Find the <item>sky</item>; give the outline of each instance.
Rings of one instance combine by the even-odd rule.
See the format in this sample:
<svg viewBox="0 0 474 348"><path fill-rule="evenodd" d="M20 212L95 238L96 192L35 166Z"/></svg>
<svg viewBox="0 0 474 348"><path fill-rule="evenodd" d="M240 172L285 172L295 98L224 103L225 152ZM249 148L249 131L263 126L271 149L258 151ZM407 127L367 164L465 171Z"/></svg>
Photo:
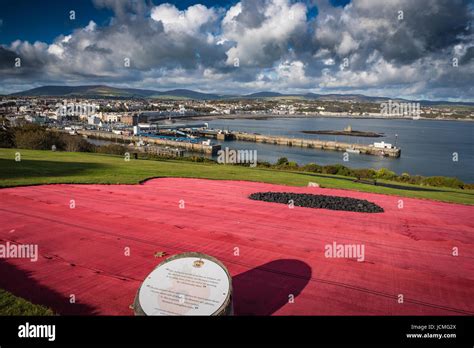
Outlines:
<svg viewBox="0 0 474 348"><path fill-rule="evenodd" d="M180 88L223 94L246 94L261 91L288 93L356 93L365 95L453 101L474 101L474 0L230 0L187 0L174 2L143 0L1 0L0 5L0 93L6 94L46 85L76 85L103 84L119 87L165 90Z"/></svg>

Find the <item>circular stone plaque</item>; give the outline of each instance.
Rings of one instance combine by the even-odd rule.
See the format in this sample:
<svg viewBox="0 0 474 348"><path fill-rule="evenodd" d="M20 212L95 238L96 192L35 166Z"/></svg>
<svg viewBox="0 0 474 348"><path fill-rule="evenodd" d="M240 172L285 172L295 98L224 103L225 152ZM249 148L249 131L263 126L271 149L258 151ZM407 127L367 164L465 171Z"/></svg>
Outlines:
<svg viewBox="0 0 474 348"><path fill-rule="evenodd" d="M171 257L159 264L145 279L138 290L134 303L134 310L136 315L206 315L230 315L232 311L231 295L232 289L230 276L224 265L213 257L199 253L183 253Z"/></svg>

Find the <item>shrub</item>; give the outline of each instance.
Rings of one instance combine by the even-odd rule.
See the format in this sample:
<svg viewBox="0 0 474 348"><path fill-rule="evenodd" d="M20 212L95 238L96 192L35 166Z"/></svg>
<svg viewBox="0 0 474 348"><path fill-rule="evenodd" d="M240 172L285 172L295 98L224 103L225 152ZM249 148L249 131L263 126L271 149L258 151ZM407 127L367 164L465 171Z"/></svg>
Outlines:
<svg viewBox="0 0 474 348"><path fill-rule="evenodd" d="M376 173L376 171L372 169L369 169L363 168L361 169L353 169L354 176L358 178L365 178L372 179L375 177Z"/></svg>
<svg viewBox="0 0 474 348"><path fill-rule="evenodd" d="M118 155L124 155L128 150L125 146L117 144L109 144L107 145L103 145L96 148L96 152L101 153L111 154Z"/></svg>
<svg viewBox="0 0 474 348"><path fill-rule="evenodd" d="M328 166L323 166L322 171L322 173L327 174L329 174L336 175L339 170L338 165L326 165Z"/></svg>
<svg viewBox="0 0 474 348"><path fill-rule="evenodd" d="M62 149L64 146L61 136L58 132L49 130L46 128L38 125L32 124L27 124L20 127L14 128L14 137L15 147L20 148L38 150L50 150L54 144L57 149Z"/></svg>
<svg viewBox="0 0 474 348"><path fill-rule="evenodd" d="M323 167L322 170L323 173L328 174L346 176L354 176L355 174L353 170L344 166L340 164L335 164L337 165L328 165Z"/></svg>
<svg viewBox="0 0 474 348"><path fill-rule="evenodd" d="M393 180L393 179L397 177L396 173L385 168L382 168L378 170L377 169L375 177L381 179Z"/></svg>
<svg viewBox="0 0 474 348"><path fill-rule="evenodd" d="M409 183L414 184L420 184L422 182L423 178L423 177L419 175L414 175L416 176L411 176L409 180Z"/></svg>
<svg viewBox="0 0 474 348"><path fill-rule="evenodd" d="M273 165L272 164L266 161L261 161L260 163L260 161L256 164L260 167L269 168Z"/></svg>
<svg viewBox="0 0 474 348"><path fill-rule="evenodd" d="M434 186L441 186L455 188L463 188L464 184L463 182L456 178L450 177L434 176L432 177L427 177L423 178L421 183L425 185Z"/></svg>
<svg viewBox="0 0 474 348"><path fill-rule="evenodd" d="M319 173L323 172L322 171L322 166L318 165L314 163L310 163L302 167L302 170L310 172Z"/></svg>
<svg viewBox="0 0 474 348"><path fill-rule="evenodd" d="M276 163L277 167L278 166L284 165L288 163L288 158L284 157L282 157L278 159Z"/></svg>
<svg viewBox="0 0 474 348"><path fill-rule="evenodd" d="M341 165L337 165L338 168L337 175L348 176L354 176L354 174L355 174L353 170L345 166Z"/></svg>
<svg viewBox="0 0 474 348"><path fill-rule="evenodd" d="M406 182L410 182L411 178L409 174L407 173L402 173L401 175L394 179L398 180L396 181Z"/></svg>
<svg viewBox="0 0 474 348"><path fill-rule="evenodd" d="M95 146L87 141L81 137L67 134L62 134L62 138L63 148L65 151L72 152L92 152L95 148Z"/></svg>
<svg viewBox="0 0 474 348"><path fill-rule="evenodd" d="M201 162L205 162L205 158L204 158L200 156L192 156L191 159L191 161L201 163Z"/></svg>

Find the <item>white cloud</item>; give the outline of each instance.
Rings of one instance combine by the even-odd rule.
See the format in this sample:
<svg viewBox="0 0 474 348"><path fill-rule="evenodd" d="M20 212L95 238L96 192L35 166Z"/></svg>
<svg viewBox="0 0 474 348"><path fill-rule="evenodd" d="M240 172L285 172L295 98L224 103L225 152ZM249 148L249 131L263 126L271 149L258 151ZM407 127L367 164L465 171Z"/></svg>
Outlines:
<svg viewBox="0 0 474 348"><path fill-rule="evenodd" d="M227 64L232 65L237 57L241 65L264 66L270 65L283 54L288 51L288 45L291 37L305 31L307 7L302 3L291 4L288 0L270 0L262 2L261 8L254 8L244 11L241 3L239 3L229 9L222 22L223 32L223 38L228 41L235 42L235 45L227 51ZM253 21L246 18L251 17L257 15L261 18L257 25L248 25ZM260 11L257 13L252 11Z"/></svg>
<svg viewBox="0 0 474 348"><path fill-rule="evenodd" d="M320 83L320 87L339 88L344 87L359 88L363 87L368 88L384 85L410 84L418 81L422 76L424 72L423 66L421 64L405 66L397 66L386 61L380 56L372 65L368 65L367 68L361 71L342 70L324 75Z"/></svg>
<svg viewBox="0 0 474 348"><path fill-rule="evenodd" d="M48 48L48 53L55 55L58 57L62 57L64 52L64 50L62 46L57 44L51 44Z"/></svg>
<svg viewBox="0 0 474 348"><path fill-rule="evenodd" d="M342 35L342 39L339 46L338 46L336 51L340 56L344 56L354 51L358 48L358 44L351 36L351 35L346 32L345 31Z"/></svg>
<svg viewBox="0 0 474 348"><path fill-rule="evenodd" d="M324 59L323 62L324 65L335 65L335 60L331 58L327 58L329 59Z"/></svg>
<svg viewBox="0 0 474 348"><path fill-rule="evenodd" d="M465 3L445 0L426 0L426 6L417 1L399 0L388 1L370 0L354 0L346 7L333 7L328 0L315 0L318 5L318 16L310 19L306 17L312 2L287 0L242 0L228 9L197 4L180 11L174 4L152 5L142 0L127 2L116 0L94 0L97 6L111 8L115 16L104 26L93 21L67 35L60 35L52 42L30 42L17 40L8 45L0 46L0 86L28 86L41 83L103 83L148 88L186 88L205 89L222 93L226 91L249 93L254 90L339 92L356 91L369 94L394 93L415 93L443 98L451 96L472 99L474 72L474 30L472 24L474 13ZM12 69L12 57L22 57L23 69ZM459 57L459 66L454 69L450 63L453 57ZM402 7L405 18L402 22L397 19L398 11ZM124 58L130 59L130 67L124 67ZM239 67L233 66L238 57ZM343 64L347 57L349 67Z"/></svg>
<svg viewBox="0 0 474 348"><path fill-rule="evenodd" d="M95 30L97 26L97 24L93 21L91 21L93 20L89 21L88 25L83 29L86 31L91 32Z"/></svg>
<svg viewBox="0 0 474 348"><path fill-rule="evenodd" d="M187 9L183 11L180 11L173 5L165 3L151 9L151 18L162 23L166 32L184 32L190 34L194 34L198 32L203 25L213 22L217 19L217 15L214 9L205 7L205 6L199 4L191 6Z"/></svg>
<svg viewBox="0 0 474 348"><path fill-rule="evenodd" d="M279 80L293 87L305 84L309 82L309 80L306 75L304 63L300 61L286 61L278 65L277 71Z"/></svg>

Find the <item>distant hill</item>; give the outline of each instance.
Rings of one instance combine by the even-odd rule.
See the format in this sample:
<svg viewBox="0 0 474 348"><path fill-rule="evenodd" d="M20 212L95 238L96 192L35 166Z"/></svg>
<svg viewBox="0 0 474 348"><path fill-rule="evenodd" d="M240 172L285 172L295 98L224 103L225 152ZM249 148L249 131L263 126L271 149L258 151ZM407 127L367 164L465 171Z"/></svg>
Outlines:
<svg viewBox="0 0 474 348"><path fill-rule="evenodd" d="M139 89L120 88L101 85L87 85L85 86L44 86L16 93L10 94L12 96L42 96L71 97L75 96L90 97L96 97L141 98L192 99L218 99L222 97L220 95L203 93L185 89L178 89L166 91L147 90Z"/></svg>
<svg viewBox="0 0 474 348"><path fill-rule="evenodd" d="M44 86L21 92L10 94L14 96L65 96L106 97L146 97L157 92L154 91L135 89L127 89L112 87L101 85L87 85L85 86Z"/></svg>
<svg viewBox="0 0 474 348"><path fill-rule="evenodd" d="M259 92L246 95L245 95L241 97L250 98L272 98L279 97L290 96L288 95L275 92L268 92L262 91L264 92Z"/></svg>
<svg viewBox="0 0 474 348"><path fill-rule="evenodd" d="M86 85L84 86L44 86L16 93L10 94L10 96L27 96L80 97L99 98L103 97L114 98L142 98L165 99L174 99L178 100L182 99L205 100L230 99L240 98L247 99L305 99L325 101L336 101L351 100L359 102L381 103L389 100L409 102L407 100L399 98L377 97L367 96L360 94L317 94L313 93L299 94L284 94L276 92L265 91L244 95L222 95L210 93L204 93L186 89L177 89L164 91L111 87L104 85ZM437 101L420 100L421 105L457 105L474 106L473 102L459 102Z"/></svg>
<svg viewBox="0 0 474 348"><path fill-rule="evenodd" d="M204 100L219 99L223 97L216 94L211 94L198 92L190 90L184 89L177 89L173 90L159 92L155 91L156 92L148 97L153 98L167 98L178 97L188 99Z"/></svg>
<svg viewBox="0 0 474 348"><path fill-rule="evenodd" d="M474 106L474 102L457 102L441 101L419 100L409 100L401 98L395 98L375 96L368 96L360 94L317 94L313 93L299 94L285 94L274 92L267 92L263 91L255 93L241 96L242 98L265 99L286 99L284 98L293 99L298 98L303 99L325 101L347 101L351 100L356 102L379 103L387 102L389 100L403 102L418 102L422 105L430 106L431 105L453 105Z"/></svg>
<svg viewBox="0 0 474 348"><path fill-rule="evenodd" d="M282 99L289 98L293 99L295 98L315 100L328 101L334 101L351 100L361 102L380 102L391 99L394 100L404 100L399 98L376 97L372 97L359 94L317 94L313 93L299 94L285 94L274 92L269 92L263 91L255 93L242 96L243 98L270 99Z"/></svg>

